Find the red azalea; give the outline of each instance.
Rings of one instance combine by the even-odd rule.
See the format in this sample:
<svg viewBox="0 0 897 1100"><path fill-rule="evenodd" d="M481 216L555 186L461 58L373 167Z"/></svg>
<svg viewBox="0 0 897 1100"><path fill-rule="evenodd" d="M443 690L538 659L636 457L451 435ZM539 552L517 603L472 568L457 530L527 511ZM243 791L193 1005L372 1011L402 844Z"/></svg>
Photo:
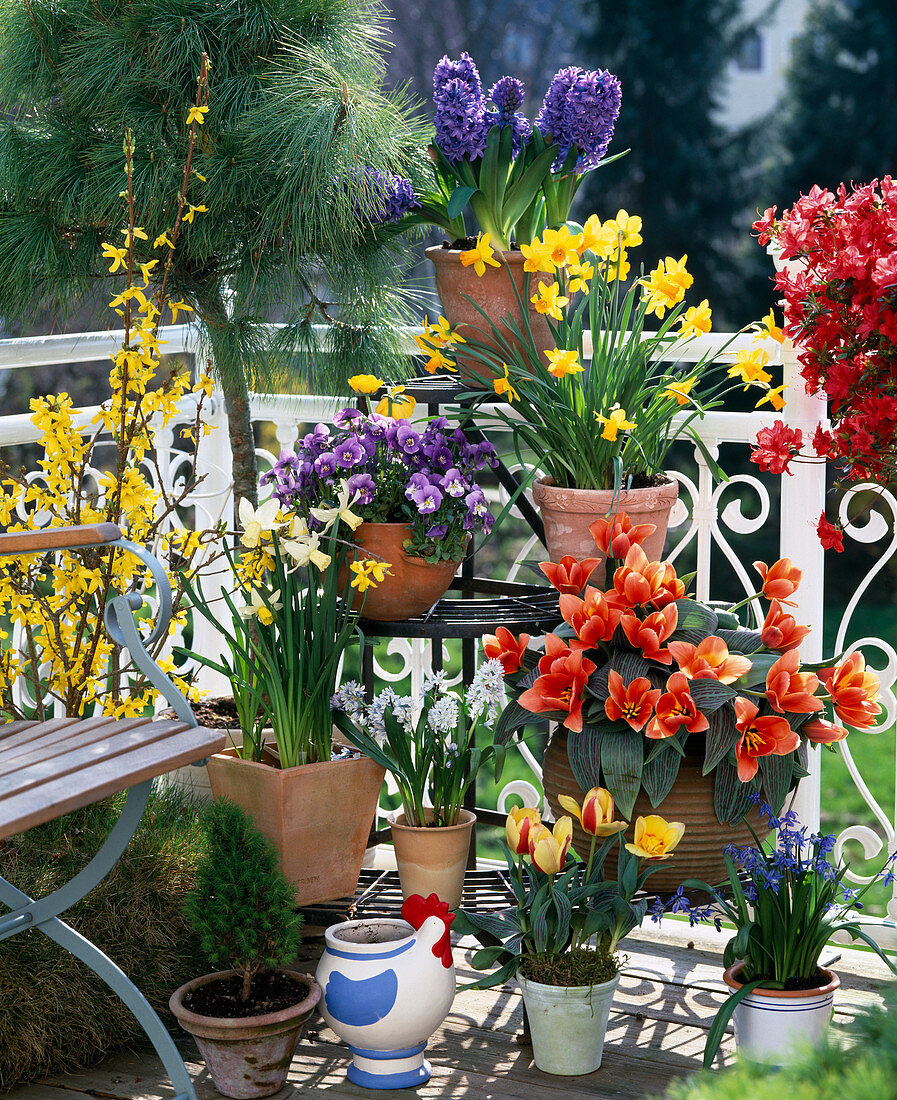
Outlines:
<svg viewBox="0 0 897 1100"><path fill-rule="evenodd" d="M843 530L838 526L833 525L827 520L824 512L822 512L817 525L816 530L820 543L824 549L833 549L840 553L844 551L843 538Z"/></svg>
<svg viewBox="0 0 897 1100"><path fill-rule="evenodd" d="M750 461L756 463L762 471L769 471L775 474L792 473L788 467L789 462L800 453L803 442L802 429L793 429L786 426L783 421L777 420L771 428L763 428L758 431L755 443L750 456Z"/></svg>
<svg viewBox="0 0 897 1100"><path fill-rule="evenodd" d="M582 709L582 693L590 675L597 667L594 662L584 657L582 648L571 650L556 634L548 633L545 637L545 655L539 661L539 676L532 687L521 694L518 701L520 705L534 713L557 711L568 712L563 726L579 733L583 728Z"/></svg>
<svg viewBox="0 0 897 1100"><path fill-rule="evenodd" d="M450 938L450 926L455 917L454 913L449 913L448 903L440 900L437 894L431 893L425 900L422 895L416 894L410 895L404 902L400 911L403 919L415 929L419 929L430 916L437 916L445 925L444 933L431 949L434 956L441 959L443 966L447 969L451 967L453 962Z"/></svg>
<svg viewBox="0 0 897 1100"><path fill-rule="evenodd" d="M799 671L799 656L796 649L791 649L782 655L769 669L766 679L766 698L775 709L782 713L812 713L823 709L823 701L814 695L819 685L819 680L815 674Z"/></svg>
<svg viewBox="0 0 897 1100"><path fill-rule="evenodd" d="M783 652L798 647L811 631L810 626L798 626L794 617L785 612L780 601L773 599L761 630L761 641L768 649L777 650Z"/></svg>
<svg viewBox="0 0 897 1100"><path fill-rule="evenodd" d="M655 704L655 716L648 725L644 735L652 739L664 739L674 736L683 725L688 732L700 732L710 727L707 718L699 711L690 694L687 680L683 673L677 672L668 678L666 692L662 694Z"/></svg>
<svg viewBox="0 0 897 1100"><path fill-rule="evenodd" d="M819 671L819 678L825 685L831 695L836 715L853 728L867 728L873 725L879 714L878 696L881 682L876 674L866 669L864 656L859 651L847 656L841 665Z"/></svg>
<svg viewBox="0 0 897 1100"><path fill-rule="evenodd" d="M568 594L579 595L588 582L593 571L602 561L598 558L589 558L578 560L571 555L564 555L559 563L547 562L540 563L539 567L551 584L562 594Z"/></svg>
<svg viewBox="0 0 897 1100"><path fill-rule="evenodd" d="M638 677L625 686L621 676L616 670L611 669L608 678L609 697L605 702L605 713L610 721L624 720L634 731L639 732L650 718L655 705L662 694L661 690L652 688L651 682L646 677Z"/></svg>
<svg viewBox="0 0 897 1100"><path fill-rule="evenodd" d="M649 523L633 525L627 513L622 512L617 514L610 520L605 517L601 517L591 524L589 529L599 549L610 558L624 559L632 546L642 544L656 529L656 525Z"/></svg>
<svg viewBox="0 0 897 1100"><path fill-rule="evenodd" d="M573 629L578 640L584 644L586 648L594 648L601 642L610 640L617 626L620 622L621 611L610 603L602 592L596 588L587 586L584 599L573 595L560 595L559 604L561 616Z"/></svg>
<svg viewBox="0 0 897 1100"><path fill-rule="evenodd" d="M678 623L678 609L674 603L670 603L662 611L650 613L643 621L630 612L623 613L620 623L630 644L641 650L644 657L669 666L672 662L672 655L669 649L662 648L663 644L674 632Z"/></svg>
<svg viewBox="0 0 897 1100"><path fill-rule="evenodd" d="M777 206L768 207L763 213L760 218L752 223L752 228L758 235L758 241L761 246L765 247L770 241L772 232L776 223L776 218Z"/></svg>
<svg viewBox="0 0 897 1100"><path fill-rule="evenodd" d="M736 729L743 734L735 746L736 768L739 779L743 782L748 782L756 776L758 770L757 757L769 755L786 755L799 747L800 736L791 729L786 719L778 716L757 717L759 708L747 698L736 697L733 704L736 715Z"/></svg>
<svg viewBox="0 0 897 1100"><path fill-rule="evenodd" d="M505 675L513 674L520 669L523 657L531 636L523 632L517 639L505 626L498 626L495 635L484 635L483 640L483 648L486 657L490 659L498 659L501 663Z"/></svg>

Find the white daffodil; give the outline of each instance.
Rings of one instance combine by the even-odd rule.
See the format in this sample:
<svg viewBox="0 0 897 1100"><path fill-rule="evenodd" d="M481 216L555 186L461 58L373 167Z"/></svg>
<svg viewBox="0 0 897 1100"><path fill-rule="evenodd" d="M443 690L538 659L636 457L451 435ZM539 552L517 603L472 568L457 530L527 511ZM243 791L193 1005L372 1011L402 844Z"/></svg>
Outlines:
<svg viewBox="0 0 897 1100"><path fill-rule="evenodd" d="M281 547L299 567L306 567L310 564L314 564L322 572L326 570L332 561L331 556L320 550L320 537L314 533L297 538L281 540Z"/></svg>
<svg viewBox="0 0 897 1100"><path fill-rule="evenodd" d="M240 612L241 617L248 618L255 616L265 625L270 625L273 620L273 612L281 610L283 606L279 589L268 594L267 602L258 589L252 588L249 593L249 603L244 606Z"/></svg>
<svg viewBox="0 0 897 1100"><path fill-rule="evenodd" d="M252 550L259 546L263 534L270 533L275 525L280 507L279 503L273 496L256 510L246 498L241 498L239 502L238 513L240 524L242 529L240 539L243 546Z"/></svg>
<svg viewBox="0 0 897 1100"><path fill-rule="evenodd" d="M353 532L364 520L350 510L350 505L355 503L361 493L356 491L351 500L347 480L343 480L338 496L337 506L333 507L312 508L310 512L313 518L323 524L325 531L329 530L339 519L345 522Z"/></svg>

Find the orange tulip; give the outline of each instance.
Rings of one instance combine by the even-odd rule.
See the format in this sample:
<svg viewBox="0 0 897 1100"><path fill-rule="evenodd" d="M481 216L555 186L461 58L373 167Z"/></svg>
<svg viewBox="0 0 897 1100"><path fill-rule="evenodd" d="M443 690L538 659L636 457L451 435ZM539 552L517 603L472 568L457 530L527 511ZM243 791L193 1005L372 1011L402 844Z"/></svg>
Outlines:
<svg viewBox="0 0 897 1100"><path fill-rule="evenodd" d="M671 650L662 648L662 644L674 633L678 622L678 609L673 602L660 611L650 613L644 620L640 620L632 613L624 613L620 621L624 632L630 644L641 650L645 658L669 665L673 662Z"/></svg>
<svg viewBox="0 0 897 1100"><path fill-rule="evenodd" d="M742 782L750 782L758 772L757 757L769 755L786 755L794 751L800 745L800 736L791 729L786 719L779 716L758 716L758 707L746 698L736 697L733 703L736 715L736 728L742 735L735 746L736 765L737 775Z"/></svg>
<svg viewBox="0 0 897 1100"><path fill-rule="evenodd" d="M656 704L662 693L660 689L652 688L651 682L646 677L639 677L624 686L621 675L615 670L610 669L608 679L609 696L604 705L605 713L610 721L624 720L635 732L640 732L650 718Z"/></svg>
<svg viewBox="0 0 897 1100"><path fill-rule="evenodd" d="M579 595L587 583L593 571L602 561L598 558L587 558L578 560L571 555L564 555L559 563L547 562L540 563L539 567L551 584L562 594Z"/></svg>
<svg viewBox="0 0 897 1100"><path fill-rule="evenodd" d="M506 840L511 851L519 855L525 855L529 853L529 837L531 829L541 826L541 818L538 809L513 807L508 815L506 822Z"/></svg>
<svg viewBox="0 0 897 1100"><path fill-rule="evenodd" d="M542 713L550 711L565 711L568 715L563 724L569 729L579 732L583 728L582 707L582 693L590 675L597 667L594 662L584 657L582 649L571 650L557 635L550 633L546 634L545 654L539 661L540 675L532 687L521 694L518 701L520 705L534 713Z"/></svg>
<svg viewBox="0 0 897 1100"><path fill-rule="evenodd" d="M766 647L773 650L785 651L798 647L810 632L811 628L807 626L798 626L794 617L784 612L780 601L773 599L761 631L761 640Z"/></svg>
<svg viewBox="0 0 897 1100"><path fill-rule="evenodd" d="M617 559L624 559L632 546L642 544L656 529L656 525L649 523L633 525L627 513L621 512L615 515L612 520L602 517L591 524L589 529L598 547L606 556Z"/></svg>
<svg viewBox="0 0 897 1100"><path fill-rule="evenodd" d="M633 842L625 845L627 850L644 859L663 860L670 858L673 851L680 841L685 830L685 825L680 822L668 822L658 815L647 815L636 819Z"/></svg>
<svg viewBox="0 0 897 1100"><path fill-rule="evenodd" d="M784 713L812 713L823 709L823 701L814 695L819 685L819 680L814 673L799 672L799 656L796 650L792 649L783 654L769 669L766 679L766 698L777 711Z"/></svg>
<svg viewBox="0 0 897 1100"><path fill-rule="evenodd" d="M543 824L530 829L529 838L529 854L534 866L544 873L550 875L556 874L563 868L572 838L572 819L568 816L563 816L555 823L553 831Z"/></svg>
<svg viewBox="0 0 897 1100"><path fill-rule="evenodd" d="M622 566L615 571L613 580L615 590L630 608L651 603L657 611L685 595L684 583L679 580L672 565L667 562L649 562L641 546L636 545L629 550Z"/></svg>
<svg viewBox="0 0 897 1100"><path fill-rule="evenodd" d="M682 725L688 732L700 732L706 730L709 725L708 719L699 711L689 692L688 681L682 672L676 672L667 679L667 692L662 694L655 705L655 716L649 724L645 732L647 737L653 739L663 739L674 736Z"/></svg>
<svg viewBox="0 0 897 1100"><path fill-rule="evenodd" d="M490 659L498 659L501 663L505 675L513 674L520 669L523 657L531 636L522 632L517 639L506 627L498 626L495 635L484 635L483 640L483 648L486 657Z"/></svg>
<svg viewBox="0 0 897 1100"><path fill-rule="evenodd" d="M832 697L836 715L847 724L856 728L867 728L874 724L880 709L877 700L881 682L876 674L866 669L864 657L861 652L854 652L839 666L819 671L819 675Z"/></svg>
<svg viewBox="0 0 897 1100"><path fill-rule="evenodd" d="M605 837L625 830L628 826L627 822L614 820L615 804L610 792L603 788L594 787L584 797L581 808L573 797L559 794L558 800L562 807L576 817L587 834L597 837Z"/></svg>
<svg viewBox="0 0 897 1100"><path fill-rule="evenodd" d="M586 644L586 648L593 648L599 643L610 639L620 621L621 612L610 604L603 593L595 587L587 586L584 599L574 595L561 595L559 599L559 607L562 618L572 627L578 640Z"/></svg>
<svg viewBox="0 0 897 1100"><path fill-rule="evenodd" d="M670 642L669 649L687 679L714 679L725 684L732 683L752 667L751 662L747 657L730 654L726 644L720 637L710 636L701 641L697 646L683 641Z"/></svg>
<svg viewBox="0 0 897 1100"><path fill-rule="evenodd" d="M760 574L763 579L762 594L770 599L775 599L788 603L787 597L793 594L799 586L802 576L802 570L792 565L791 559L786 557L778 560L768 567L762 562L754 562L754 567Z"/></svg>
<svg viewBox="0 0 897 1100"><path fill-rule="evenodd" d="M848 735L848 731L842 727L821 718L815 718L801 726L801 732L805 734L812 743L831 744L845 739Z"/></svg>

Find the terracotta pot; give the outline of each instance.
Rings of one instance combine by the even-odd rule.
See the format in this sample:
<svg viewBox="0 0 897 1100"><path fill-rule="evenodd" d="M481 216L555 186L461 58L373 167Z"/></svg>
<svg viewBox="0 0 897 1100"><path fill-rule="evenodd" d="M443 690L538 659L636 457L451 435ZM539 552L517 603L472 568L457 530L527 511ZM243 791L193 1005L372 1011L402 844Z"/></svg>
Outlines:
<svg viewBox="0 0 897 1100"><path fill-rule="evenodd" d="M297 889L297 905L310 905L354 894L385 771L366 756L310 764L284 769L239 759L231 749L211 757L208 766L212 791L215 797L225 796L250 813L261 832L277 847L280 867Z"/></svg>
<svg viewBox="0 0 897 1100"><path fill-rule="evenodd" d="M519 251L496 252L495 258L502 262L499 268L487 267L482 277L477 275L473 266L465 267L461 261L461 251L434 246L427 249L425 254L434 263L436 287L446 317L453 326L458 324L460 334L469 340L474 338L491 348L496 347L489 325L465 295L485 312L504 336L514 346L520 345L501 320L509 315L523 331L523 323L514 285L523 303L536 294L540 281L549 284L554 281L551 276L541 273L531 274L528 295L524 287L525 273L523 269L525 258ZM536 349L540 350L554 348L555 342L547 318L529 305L529 320ZM495 373L471 356L464 356L462 344L457 350L457 362L461 370L491 381Z"/></svg>
<svg viewBox="0 0 897 1100"><path fill-rule="evenodd" d="M760 988L755 989L738 1004L734 1012L735 1039L739 1057L769 1066L783 1066L799 1058L807 1046L819 1046L824 1041L832 1015L835 992L840 985L840 978L830 971L820 967L827 980L824 985L813 989L792 991ZM733 993L742 988L741 971L744 964L739 962L728 968L722 977Z"/></svg>
<svg viewBox="0 0 897 1100"><path fill-rule="evenodd" d="M545 541L550 560L556 562L569 553L577 558L602 557L589 528L594 521L611 513L625 512L634 524L650 522L658 528L642 545L650 561L661 560L671 511L678 497L678 484L671 480L654 487L630 489L615 496L612 490L558 488L550 478L541 478L533 484L533 498L540 511L545 529ZM605 583L605 564L603 560L591 575L591 583L601 588Z"/></svg>
<svg viewBox="0 0 897 1100"><path fill-rule="evenodd" d="M411 535L411 524L364 522L355 530L353 541L372 556L389 562L392 568L381 583L366 590L363 611L364 618L379 621L401 621L421 615L432 607L447 591L461 561L443 561L435 564L407 554L403 547L403 541ZM363 595L356 592L352 605L358 610L362 607Z"/></svg>
<svg viewBox="0 0 897 1100"><path fill-rule="evenodd" d="M725 845L751 846L753 842L748 822L762 840L769 831L755 808L738 826L723 825L717 820L714 807L714 774L702 775L703 742L693 735L689 740L676 782L667 796L655 809L643 790L639 792L630 820L633 824L638 817L657 813L669 821L685 823L685 832L672 857L648 878L646 889L672 894L685 878L697 878L714 886L726 878L726 869L721 849ZM545 752L543 764L543 786L547 802L556 816L567 814L558 801L558 794L570 795L581 803L584 794L573 776L567 752L567 733L562 726L554 728ZM573 846L581 857L587 857L591 840L574 819ZM607 862L608 873L615 873L616 857L612 850Z"/></svg>
<svg viewBox="0 0 897 1100"><path fill-rule="evenodd" d="M472 833L477 818L473 812L461 809L457 825L444 827L417 827L406 825L404 812L397 811L388 815L402 890L404 899L416 893L426 897L434 893L452 909L459 908ZM428 812L427 819L432 821L432 813Z"/></svg>
<svg viewBox="0 0 897 1100"><path fill-rule="evenodd" d="M223 1095L241 1100L272 1095L283 1087L303 1025L321 998L321 988L311 975L288 971L284 972L308 988L308 995L300 1002L286 1009L254 1017L224 1018L205 1016L190 1011L183 1004L184 997L196 989L222 978L233 976L236 970L205 975L183 985L172 994L168 1006L183 1028L193 1036L216 1087Z"/></svg>

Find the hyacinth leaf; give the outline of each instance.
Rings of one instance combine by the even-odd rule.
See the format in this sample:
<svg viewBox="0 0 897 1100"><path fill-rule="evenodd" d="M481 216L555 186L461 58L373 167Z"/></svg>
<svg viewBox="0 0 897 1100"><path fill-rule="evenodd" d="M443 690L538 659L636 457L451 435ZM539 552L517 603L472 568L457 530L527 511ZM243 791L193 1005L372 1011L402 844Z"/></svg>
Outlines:
<svg viewBox="0 0 897 1100"><path fill-rule="evenodd" d="M785 756L771 755L760 757L758 761L763 783L763 789L767 800L772 808L774 813L778 813L784 803L791 785L793 776L793 761L790 754Z"/></svg>
<svg viewBox="0 0 897 1100"><path fill-rule="evenodd" d="M683 757L680 753L661 743L661 751L645 762L642 773L641 783L653 807L657 808L673 787L678 774Z"/></svg>
<svg viewBox="0 0 897 1100"><path fill-rule="evenodd" d="M453 219L461 215L468 204L470 197L475 193L476 188L466 186L462 186L453 190L447 204L446 208L449 218Z"/></svg>
<svg viewBox="0 0 897 1100"><path fill-rule="evenodd" d="M727 756L739 739L741 735L737 729L734 712L729 707L723 707L708 715L709 727L705 734L705 754L702 774L706 775L713 771L722 760Z"/></svg>
<svg viewBox="0 0 897 1100"><path fill-rule="evenodd" d="M627 818L631 815L641 784L644 762L644 750L641 738L633 737L631 729L623 733L605 733L601 738L601 769L604 775L607 788L613 796L622 817Z"/></svg>
<svg viewBox="0 0 897 1100"><path fill-rule="evenodd" d="M551 146L536 158L524 172L518 181L508 188L503 205L503 218L512 225L520 218L538 195L545 177L556 154L557 146Z"/></svg>
<svg viewBox="0 0 897 1100"><path fill-rule="evenodd" d="M689 688L691 696L699 710L708 716L736 697L737 693L735 689L714 679L692 679Z"/></svg>

